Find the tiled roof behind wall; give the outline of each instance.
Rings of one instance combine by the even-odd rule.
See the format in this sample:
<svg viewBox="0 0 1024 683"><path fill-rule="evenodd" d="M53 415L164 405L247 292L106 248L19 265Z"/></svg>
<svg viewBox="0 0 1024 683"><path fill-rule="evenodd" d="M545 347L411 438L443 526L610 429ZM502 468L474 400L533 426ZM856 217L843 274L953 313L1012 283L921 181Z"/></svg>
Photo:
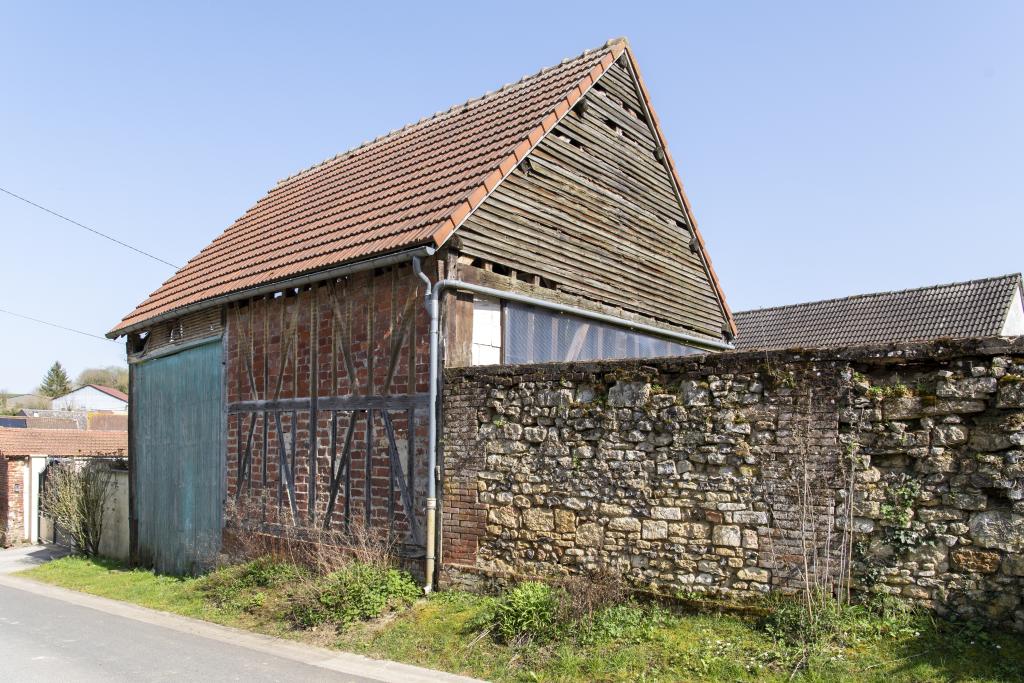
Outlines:
<svg viewBox="0 0 1024 683"><path fill-rule="evenodd" d="M997 277L907 290L859 295L845 298L739 312L735 314L738 335L734 343L738 349L772 349L860 344L881 342L990 336L1000 335L1011 301L1021 286L1020 273Z"/></svg>

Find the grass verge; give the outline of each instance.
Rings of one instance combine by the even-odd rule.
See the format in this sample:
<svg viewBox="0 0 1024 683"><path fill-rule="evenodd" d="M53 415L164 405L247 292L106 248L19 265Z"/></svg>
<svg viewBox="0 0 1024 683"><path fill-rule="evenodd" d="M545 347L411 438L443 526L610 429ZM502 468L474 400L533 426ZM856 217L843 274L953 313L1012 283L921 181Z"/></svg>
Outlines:
<svg viewBox="0 0 1024 683"><path fill-rule="evenodd" d="M353 595L361 611L341 613L336 622L317 620L311 629L295 618L295 603L310 597L296 594L298 568L259 561L220 570L200 579L161 577L147 571L126 569L108 561L68 557L23 573L40 581L179 614L372 656L499 681L782 681L974 682L1024 680L1024 639L1018 634L988 631L973 625L948 623L923 614L856 607L833 615L826 637L817 637L814 647L803 646L785 603L769 604L769 619L720 612L710 603L700 612L683 612L656 605L629 602L601 608L579 619L559 621L556 606L546 605L536 589L499 599L454 592L411 601L406 584L391 574L368 580L364 572L327 579L326 604L317 596L318 609L335 607L338 595Z"/></svg>

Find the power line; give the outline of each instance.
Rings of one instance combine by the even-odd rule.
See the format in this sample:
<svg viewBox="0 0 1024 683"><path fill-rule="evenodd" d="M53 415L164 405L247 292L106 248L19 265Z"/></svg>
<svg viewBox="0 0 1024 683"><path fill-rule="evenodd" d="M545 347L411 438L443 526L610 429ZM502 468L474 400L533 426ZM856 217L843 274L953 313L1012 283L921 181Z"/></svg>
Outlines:
<svg viewBox="0 0 1024 683"><path fill-rule="evenodd" d="M101 232L21 196L0 186L0 190L10 196L48 213L106 239L126 248L176 269L180 267L154 255Z"/></svg>
<svg viewBox="0 0 1024 683"><path fill-rule="evenodd" d="M5 309L0 308L0 313L4 313L9 315L49 326L82 335L106 341L114 341L103 336L97 335L61 325L10 311Z"/></svg>

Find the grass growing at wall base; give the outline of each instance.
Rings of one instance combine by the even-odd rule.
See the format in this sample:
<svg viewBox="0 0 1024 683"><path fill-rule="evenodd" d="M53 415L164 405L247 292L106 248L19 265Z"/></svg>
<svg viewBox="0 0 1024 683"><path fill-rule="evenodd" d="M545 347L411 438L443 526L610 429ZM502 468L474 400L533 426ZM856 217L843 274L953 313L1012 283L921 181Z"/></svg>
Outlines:
<svg viewBox="0 0 1024 683"><path fill-rule="evenodd" d="M706 603L699 612L684 612L649 604L626 603L605 609L581 623L560 626L543 619L544 637L501 638L496 632L498 599L462 593L440 593L373 621L355 623L342 628L300 629L287 619L288 570L227 568L202 579L160 577L105 561L70 557L31 570L25 575L41 581L183 615L384 658L501 681L788 681L886 681L1024 681L1024 639L1018 634L992 632L965 624L952 624L921 614L892 616L859 608L838 615L828 638L810 650L794 646L790 614L769 620L719 611L713 603Z"/></svg>

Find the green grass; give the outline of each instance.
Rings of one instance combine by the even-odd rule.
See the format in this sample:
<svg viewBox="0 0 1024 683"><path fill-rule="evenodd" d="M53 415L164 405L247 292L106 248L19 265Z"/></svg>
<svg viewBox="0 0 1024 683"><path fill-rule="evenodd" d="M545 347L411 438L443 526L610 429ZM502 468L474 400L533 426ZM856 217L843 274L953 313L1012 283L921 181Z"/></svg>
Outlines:
<svg viewBox="0 0 1024 683"><path fill-rule="evenodd" d="M1024 680L1024 639L1019 635L942 621L923 614L890 614L852 607L835 616L825 640L806 650L786 638L787 621L718 611L709 602L698 614L650 604L626 604L607 609L584 621L561 626L545 637L505 644L494 632L496 599L462 593L442 593L417 601L411 608L341 629L323 626L308 631L297 628L287 618L293 574L273 568L232 567L199 579L159 577L145 571L125 569L109 562L70 557L30 570L24 574L37 580L184 615L369 655L500 681L790 681L795 681L968 682Z"/></svg>

